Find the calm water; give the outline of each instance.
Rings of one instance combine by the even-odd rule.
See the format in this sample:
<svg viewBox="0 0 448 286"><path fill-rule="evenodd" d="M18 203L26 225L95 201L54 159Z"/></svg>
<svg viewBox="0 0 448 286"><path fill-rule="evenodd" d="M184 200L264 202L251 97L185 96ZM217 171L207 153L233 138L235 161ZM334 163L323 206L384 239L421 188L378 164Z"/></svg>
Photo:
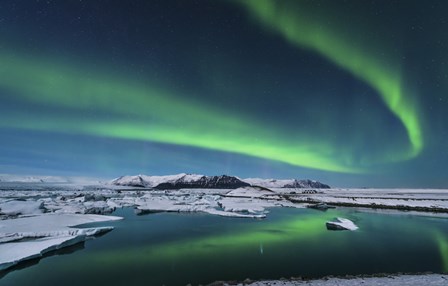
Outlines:
<svg viewBox="0 0 448 286"><path fill-rule="evenodd" d="M266 220L225 218L203 214L176 214L162 213L136 217L131 209L122 209L114 214L124 216L125 220L101 224L115 226L115 230L101 237L65 251L69 254L62 253L44 258L35 265L7 273L0 281L0 285L165 285L205 284L218 280L243 280L248 277L254 279L275 279L294 276L319 277L327 275L368 274L383 272L448 272L448 219L422 217L406 215L390 215L359 212L355 210L340 209L323 212L307 209L274 209ZM326 230L324 222L337 216L352 219L360 228L357 232L335 232Z"/></svg>

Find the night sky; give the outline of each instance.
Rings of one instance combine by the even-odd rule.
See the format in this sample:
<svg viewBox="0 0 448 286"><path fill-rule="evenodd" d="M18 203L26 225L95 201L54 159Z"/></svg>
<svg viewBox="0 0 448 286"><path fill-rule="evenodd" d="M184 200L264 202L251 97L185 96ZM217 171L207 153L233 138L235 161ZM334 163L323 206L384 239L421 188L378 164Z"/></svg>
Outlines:
<svg viewBox="0 0 448 286"><path fill-rule="evenodd" d="M0 6L0 173L18 174L84 176L110 178L126 174L162 175L182 172L212 175L227 174L242 177L311 178L336 186L381 187L448 187L448 1L337 1L212 0L70 1L31 1L1 0Z"/></svg>

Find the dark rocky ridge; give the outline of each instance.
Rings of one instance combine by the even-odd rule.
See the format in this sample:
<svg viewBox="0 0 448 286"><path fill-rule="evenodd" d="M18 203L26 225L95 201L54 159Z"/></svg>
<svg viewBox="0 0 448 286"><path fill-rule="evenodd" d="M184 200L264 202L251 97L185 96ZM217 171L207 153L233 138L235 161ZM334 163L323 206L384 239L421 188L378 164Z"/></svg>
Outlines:
<svg viewBox="0 0 448 286"><path fill-rule="evenodd" d="M199 180L187 181L180 179L174 182L170 182L162 183L154 187L156 189L173 189L194 188L227 189L234 189L247 186L250 186L250 184L244 182L237 178L232 176L223 175L221 176L202 176Z"/></svg>
<svg viewBox="0 0 448 286"><path fill-rule="evenodd" d="M214 189L233 189L250 186L256 186L268 188L310 188L314 189L331 188L328 185L312 180L307 179L303 180L291 179L293 180L255 179L240 180L238 177L225 175L217 176L194 175L181 173L183 174L164 176L148 176L144 175L130 176L123 176L113 180L111 184L116 185L134 187L139 187L163 190L166 189L203 188Z"/></svg>
<svg viewBox="0 0 448 286"><path fill-rule="evenodd" d="M172 189L195 188L224 189L234 189L242 187L250 186L250 184L242 181L236 177L224 175L218 176L192 175L185 174L177 174L179 175L165 176L146 176L142 175L132 176L124 176L116 179L111 182L114 185L149 188L163 190Z"/></svg>

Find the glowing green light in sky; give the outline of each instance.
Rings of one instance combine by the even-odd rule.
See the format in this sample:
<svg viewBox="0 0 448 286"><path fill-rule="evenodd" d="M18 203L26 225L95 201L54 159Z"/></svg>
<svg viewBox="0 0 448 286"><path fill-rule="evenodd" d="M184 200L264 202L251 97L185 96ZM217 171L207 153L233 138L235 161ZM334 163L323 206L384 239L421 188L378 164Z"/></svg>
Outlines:
<svg viewBox="0 0 448 286"><path fill-rule="evenodd" d="M393 160L401 160L413 157L419 154L424 145L421 124L415 104L410 96L405 94L399 73L385 66L380 64L380 60L366 53L364 49L355 46L350 39L344 39L326 23L317 23L302 15L298 9L290 9L291 7L280 5L288 3L271 0L245 0L236 2L246 7L250 13L263 25L281 35L290 42L299 47L309 49L320 54L338 66L346 70L375 89L391 112L400 120L406 130L410 143L410 150L403 149L403 154L393 154ZM295 5L301 2L294 1Z"/></svg>
<svg viewBox="0 0 448 286"><path fill-rule="evenodd" d="M235 114L228 110L193 100L182 91L176 91L163 85L113 74L110 70L98 70L70 62L63 64L54 59L40 59L35 56L29 58L9 52L0 51L0 86L6 95L16 100L39 106L39 111L27 110L14 110L2 112L0 126L81 134L166 143L242 154L287 163L292 165L337 172L358 173L367 172L365 168L373 163L382 163L407 159L416 156L423 148L422 130L415 104L410 98L405 96L399 73L383 66L375 58L341 38L329 28L301 18L291 9L282 9L274 1L264 0L240 1L261 22L297 46L313 50L349 72L375 89L391 112L400 120L406 130L411 148L402 148L392 154L382 154L376 162L363 162L364 166L355 165L359 160L350 150L350 143L345 146L333 144L323 138L311 138L300 130L294 130L291 134L261 125L256 119L244 114ZM47 114L41 109L48 109Z"/></svg>
<svg viewBox="0 0 448 286"><path fill-rule="evenodd" d="M315 140L302 136L299 143L284 135L256 124L254 120L190 100L186 94L174 94L166 89L147 84L131 79L124 79L106 72L100 72L85 68L77 68L75 64L60 65L54 61L19 58L10 53L0 53L0 86L9 92L10 97L49 108L53 112L43 112L28 110L5 112L1 114L1 126L82 134L168 143L236 153L284 162L294 165L339 172L360 172L363 171L350 165L351 155L321 140Z"/></svg>

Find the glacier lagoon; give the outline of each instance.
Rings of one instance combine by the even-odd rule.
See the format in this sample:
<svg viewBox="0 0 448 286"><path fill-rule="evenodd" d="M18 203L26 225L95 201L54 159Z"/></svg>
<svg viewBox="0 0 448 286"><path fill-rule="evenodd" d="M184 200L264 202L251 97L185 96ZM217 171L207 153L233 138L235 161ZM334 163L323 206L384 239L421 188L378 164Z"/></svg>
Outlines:
<svg viewBox="0 0 448 286"><path fill-rule="evenodd" d="M111 285L166 285L207 284L217 280L276 279L302 276L312 278L334 275L350 275L388 273L418 273L425 272L446 273L448 269L448 226L446 218L416 215L404 212L385 213L341 208L323 212L318 210L282 208L272 209L269 218L262 220L221 217L198 213L187 214L169 213L159 213L137 216L131 208L118 209L114 214L126 218L120 221L82 225L88 227L106 224L115 227L114 231L97 239L66 249L40 260L26 263L15 269L2 273L0 285ZM327 231L325 222L336 217L345 217L355 222L360 228L355 231Z"/></svg>

